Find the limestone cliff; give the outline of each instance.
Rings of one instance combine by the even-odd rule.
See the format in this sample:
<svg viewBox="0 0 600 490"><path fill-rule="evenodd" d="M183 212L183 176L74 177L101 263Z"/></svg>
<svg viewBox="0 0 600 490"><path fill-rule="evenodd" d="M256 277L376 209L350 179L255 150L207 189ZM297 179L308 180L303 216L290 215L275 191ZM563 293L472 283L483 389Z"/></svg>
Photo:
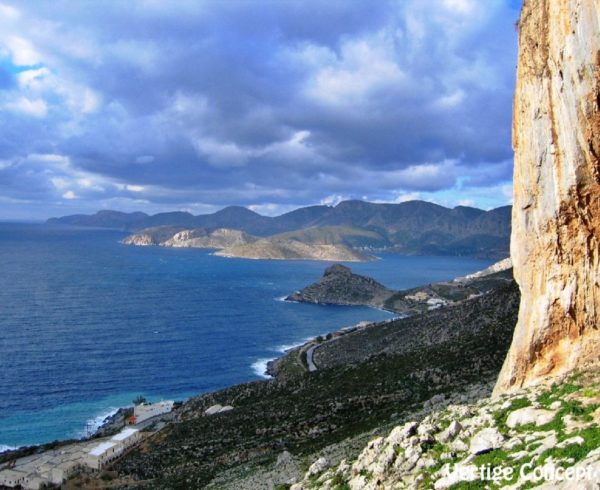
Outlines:
<svg viewBox="0 0 600 490"><path fill-rule="evenodd" d="M596 0L527 0L524 4L519 25L519 54L517 84L514 104L513 143L515 154L513 224L511 251L515 275L522 291L520 314L512 345L495 389L496 394L541 382L548 376L569 372L598 358L600 351L600 275L599 271L600 209L600 3Z"/></svg>
<svg viewBox="0 0 600 490"><path fill-rule="evenodd" d="M180 231L164 242L160 244L167 247L184 248L211 248L220 249L232 246L246 244L256 242L257 238L242 231L233 229L220 228L212 231L205 229L193 229Z"/></svg>
<svg viewBox="0 0 600 490"><path fill-rule="evenodd" d="M183 229L178 227L166 226L160 226L143 229L125 238L122 243L128 245L142 246L157 245L168 247L183 248L208 248L221 249L237 245L241 245L251 243L259 239L242 231L234 229L220 228L214 230L205 228Z"/></svg>

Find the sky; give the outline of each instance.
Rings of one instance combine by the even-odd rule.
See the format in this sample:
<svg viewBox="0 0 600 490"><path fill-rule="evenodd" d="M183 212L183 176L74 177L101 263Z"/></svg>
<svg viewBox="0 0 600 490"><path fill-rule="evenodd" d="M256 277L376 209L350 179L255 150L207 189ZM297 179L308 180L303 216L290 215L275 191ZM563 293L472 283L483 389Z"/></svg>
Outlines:
<svg viewBox="0 0 600 490"><path fill-rule="evenodd" d="M103 209L155 212L183 210L197 214L213 212L228 205L242 205L265 215L277 215L307 204L336 204L345 198L395 203L419 198L447 206L466 205L489 209L512 202L511 110L515 79L519 2L515 0L236 0L26 1L0 1L0 220L32 220Z"/></svg>

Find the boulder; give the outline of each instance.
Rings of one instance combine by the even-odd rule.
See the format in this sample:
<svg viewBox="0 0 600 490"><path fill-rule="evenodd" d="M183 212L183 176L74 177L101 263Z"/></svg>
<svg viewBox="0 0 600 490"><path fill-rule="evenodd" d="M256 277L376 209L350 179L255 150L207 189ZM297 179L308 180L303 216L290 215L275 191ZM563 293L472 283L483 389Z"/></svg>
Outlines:
<svg viewBox="0 0 600 490"><path fill-rule="evenodd" d="M510 428L514 428L521 425L534 424L537 426L541 426L547 424L553 420L557 412L543 409L538 409L531 407L527 407L518 409L510 413L505 424Z"/></svg>
<svg viewBox="0 0 600 490"><path fill-rule="evenodd" d="M321 457L315 461L309 468L307 473L307 477L309 477L317 475L329 468L330 464L326 458Z"/></svg>
<svg viewBox="0 0 600 490"><path fill-rule="evenodd" d="M501 447L505 437L495 428L485 428L474 435L471 441L469 452L474 455L482 454Z"/></svg>
<svg viewBox="0 0 600 490"><path fill-rule="evenodd" d="M437 435L437 439L439 442L446 443L452 441L459 434L462 429L462 425L457 421L452 421L446 430Z"/></svg>

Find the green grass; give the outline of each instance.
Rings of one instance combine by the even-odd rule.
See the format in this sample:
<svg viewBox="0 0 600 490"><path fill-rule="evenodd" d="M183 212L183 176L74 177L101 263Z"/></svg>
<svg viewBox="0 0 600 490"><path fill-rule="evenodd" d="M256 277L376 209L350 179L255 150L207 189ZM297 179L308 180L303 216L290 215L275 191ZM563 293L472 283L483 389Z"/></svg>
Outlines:
<svg viewBox="0 0 600 490"><path fill-rule="evenodd" d="M594 398L600 396L600 390L598 387L594 386L595 387L588 387L582 390L581 392L582 396L586 397L587 398Z"/></svg>
<svg viewBox="0 0 600 490"><path fill-rule="evenodd" d="M513 411L530 406L531 406L531 401L525 397L521 397L512 400L510 405L508 408L500 410L492 414L496 426L501 433L506 434L510 431L506 423L508 416Z"/></svg>
<svg viewBox="0 0 600 490"><path fill-rule="evenodd" d="M569 382L559 384L553 384L550 390L543 393L539 396L537 400L541 405L545 407L549 407L553 402L558 401L564 402L567 395L574 393L581 390L582 386Z"/></svg>
<svg viewBox="0 0 600 490"><path fill-rule="evenodd" d="M372 472L369 471L365 469L361 469L359 473L359 475L363 477L364 478L366 482L368 482L372 480L373 476Z"/></svg>
<svg viewBox="0 0 600 490"><path fill-rule="evenodd" d="M539 463L541 466L548 458L552 457L555 461L567 459L574 459L575 463L585 458L589 452L600 447L600 428L596 426L580 430L575 433L570 435L569 437L581 436L584 440L584 444L571 444L563 448L554 447L547 450L540 456Z"/></svg>

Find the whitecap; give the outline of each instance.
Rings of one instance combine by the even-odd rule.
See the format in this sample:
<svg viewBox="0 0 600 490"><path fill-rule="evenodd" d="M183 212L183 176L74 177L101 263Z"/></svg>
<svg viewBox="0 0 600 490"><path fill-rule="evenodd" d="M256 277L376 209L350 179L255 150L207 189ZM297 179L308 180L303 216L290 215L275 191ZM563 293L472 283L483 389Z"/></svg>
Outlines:
<svg viewBox="0 0 600 490"><path fill-rule="evenodd" d="M251 366L255 374L263 378L268 379L272 377L266 373L267 367L268 362L274 360L271 358L261 358L253 363Z"/></svg>
<svg viewBox="0 0 600 490"><path fill-rule="evenodd" d="M119 408L109 407L92 418L87 420L85 428L78 433L79 438L83 438L88 437L94 434L104 423L106 419L114 415L118 412Z"/></svg>
<svg viewBox="0 0 600 490"><path fill-rule="evenodd" d="M13 446L4 445L0 444L0 454L1 454L7 451L13 451L19 449L19 447Z"/></svg>

